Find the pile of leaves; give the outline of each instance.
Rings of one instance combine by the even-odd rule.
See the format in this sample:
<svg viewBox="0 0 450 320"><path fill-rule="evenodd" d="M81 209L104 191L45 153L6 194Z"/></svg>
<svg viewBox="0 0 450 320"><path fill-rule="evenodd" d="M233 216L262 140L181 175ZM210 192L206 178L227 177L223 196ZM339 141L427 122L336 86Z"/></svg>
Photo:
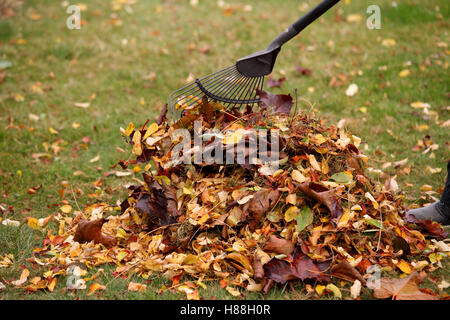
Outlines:
<svg viewBox="0 0 450 320"><path fill-rule="evenodd" d="M136 274L145 279L157 271L173 281L169 289L186 293L188 299L199 299L198 287L215 280L233 296L241 296L247 291L267 292L275 285L303 281L307 295L318 296L329 294L342 298L341 290L348 282L352 298L358 298L362 287L369 287L376 298L413 299L438 299L443 297L429 289L421 289L418 285L427 274L440 266L440 260L448 256L449 248L443 240L447 235L439 224L429 221L404 221L403 194L394 180L388 177L385 182L374 182L365 173L369 158L360 151L361 138L334 126L327 126L311 112L294 109L293 97L262 92L260 108L226 109L219 103L201 100L195 108L184 111L179 121L168 122L165 109L155 123L137 128L132 124L121 130L125 140L131 144L133 156L118 163L125 170L137 172L138 165L143 164L142 178L133 178L137 184L127 186L130 195L117 208L103 203L92 204L76 216L62 212L55 216L61 225L57 235L47 234L43 248L36 249L30 261L50 267L51 277L28 285L27 289L32 291L48 286L57 274L66 274L69 267L75 264L89 268L105 264L116 264L115 276ZM177 162L172 159L179 140L174 134L176 129L186 129L195 137L195 120L204 129L215 129L216 134L202 135L203 150L214 149L226 152L230 146L250 140L249 129L264 129L277 137L279 145L277 168L249 160L262 148L246 148L244 163ZM182 153L183 159L193 158L196 146L192 142ZM80 278L74 289L85 288L85 279ZM390 276L401 274L400 278L376 277L377 273ZM146 290L134 283L130 290ZM270 140L266 140L266 149L271 150ZM98 284L90 290L103 289ZM235 159L240 155L232 150Z"/></svg>

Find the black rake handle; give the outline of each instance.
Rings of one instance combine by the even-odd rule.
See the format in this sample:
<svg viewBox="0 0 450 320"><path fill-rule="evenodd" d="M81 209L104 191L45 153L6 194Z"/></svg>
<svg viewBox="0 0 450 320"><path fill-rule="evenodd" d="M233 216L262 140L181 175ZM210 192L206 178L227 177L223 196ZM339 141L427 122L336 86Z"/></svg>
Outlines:
<svg viewBox="0 0 450 320"><path fill-rule="evenodd" d="M283 32L269 44L268 48L272 49L281 47L285 43L295 36L324 13L340 1L341 0L324 0L305 15L301 18L292 24Z"/></svg>

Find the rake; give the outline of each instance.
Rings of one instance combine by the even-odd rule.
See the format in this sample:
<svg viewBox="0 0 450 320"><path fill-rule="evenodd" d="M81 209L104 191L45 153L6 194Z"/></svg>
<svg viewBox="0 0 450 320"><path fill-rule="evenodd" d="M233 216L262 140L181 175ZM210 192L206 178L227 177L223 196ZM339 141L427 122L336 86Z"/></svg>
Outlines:
<svg viewBox="0 0 450 320"><path fill-rule="evenodd" d="M287 28L278 36L263 50L259 51L237 60L235 64L219 71L199 79L172 93L169 97L169 104L173 121L180 119L184 112L194 108L200 104L204 98L219 102L227 109L233 106L252 105L260 102L259 92L261 92L264 82L264 77L272 72L276 59L282 45L298 34L305 28L341 0L324 0L305 15Z"/></svg>

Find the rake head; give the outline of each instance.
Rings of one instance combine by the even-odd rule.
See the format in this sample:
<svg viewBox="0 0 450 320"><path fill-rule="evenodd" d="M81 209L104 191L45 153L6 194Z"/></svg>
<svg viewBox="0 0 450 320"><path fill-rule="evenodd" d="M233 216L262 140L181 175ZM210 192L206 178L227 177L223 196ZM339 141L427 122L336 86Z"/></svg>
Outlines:
<svg viewBox="0 0 450 320"><path fill-rule="evenodd" d="M233 106L240 105L251 105L260 102L259 93L263 86L264 80L264 75L245 75L239 71L238 63L205 77L198 79L184 87L172 93L169 97L169 102L171 113L171 118L175 121L181 118L184 112L194 108L200 104L202 99L206 97L210 101L216 101L221 103L227 109Z"/></svg>

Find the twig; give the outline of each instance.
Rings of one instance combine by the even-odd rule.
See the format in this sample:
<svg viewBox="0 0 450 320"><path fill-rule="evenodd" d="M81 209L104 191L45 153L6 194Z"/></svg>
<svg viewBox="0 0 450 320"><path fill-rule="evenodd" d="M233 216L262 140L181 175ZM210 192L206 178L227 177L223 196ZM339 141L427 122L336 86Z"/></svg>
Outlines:
<svg viewBox="0 0 450 320"><path fill-rule="evenodd" d="M80 210L78 211L82 211L81 208L80 208L75 195L73 190L72 186L70 186L72 195L73 195L73 197L78 209Z"/></svg>

